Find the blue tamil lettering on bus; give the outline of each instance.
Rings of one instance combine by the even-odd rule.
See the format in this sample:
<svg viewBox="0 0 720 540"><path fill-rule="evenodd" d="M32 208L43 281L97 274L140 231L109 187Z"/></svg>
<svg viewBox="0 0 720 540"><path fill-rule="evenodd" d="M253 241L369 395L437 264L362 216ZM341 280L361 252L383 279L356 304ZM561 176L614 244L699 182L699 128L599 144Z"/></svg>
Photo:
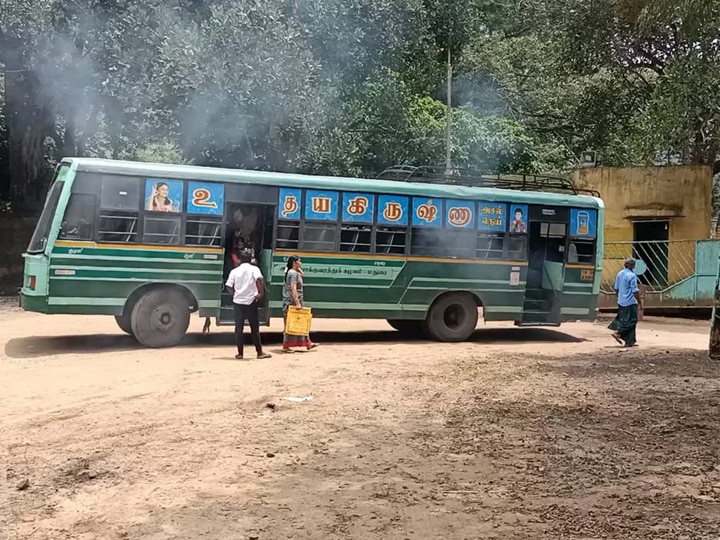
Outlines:
<svg viewBox="0 0 720 540"><path fill-rule="evenodd" d="M413 206L412 225L418 227L440 227L441 223L442 207L442 199L421 198L413 197Z"/></svg>
<svg viewBox="0 0 720 540"><path fill-rule="evenodd" d="M597 212L593 209L571 209L570 214L570 236L577 237L595 238L597 234Z"/></svg>
<svg viewBox="0 0 720 540"><path fill-rule="evenodd" d="M343 193L342 222L371 223L373 222L375 195L364 193Z"/></svg>
<svg viewBox="0 0 720 540"><path fill-rule="evenodd" d="M217 215L222 215L224 210L224 184L199 182L188 182L188 190L187 213L192 214Z"/></svg>
<svg viewBox="0 0 720 540"><path fill-rule="evenodd" d="M512 233L527 233L527 226L528 206L524 204L516 204L514 203L509 205L509 225L508 230Z"/></svg>
<svg viewBox="0 0 720 540"><path fill-rule="evenodd" d="M339 195L337 192L312 190L306 190L305 195L304 216L306 220L315 220L332 221L337 220L337 215Z"/></svg>
<svg viewBox="0 0 720 540"><path fill-rule="evenodd" d="M475 222L475 203L471 201L453 200L447 200L445 203L445 226L448 228L474 228Z"/></svg>
<svg viewBox="0 0 720 540"><path fill-rule="evenodd" d="M377 223L381 225L387 225L406 226L408 223L408 214L409 198L392 195L380 195L378 198L378 208Z"/></svg>
<svg viewBox="0 0 720 540"><path fill-rule="evenodd" d="M282 188L279 190L278 209L278 219L291 220L300 220L301 214L302 190L293 188Z"/></svg>
<svg viewBox="0 0 720 540"><path fill-rule="evenodd" d="M479 230L488 231L497 231L502 232L506 231L507 221L507 205L504 203L485 201L478 201L477 225Z"/></svg>

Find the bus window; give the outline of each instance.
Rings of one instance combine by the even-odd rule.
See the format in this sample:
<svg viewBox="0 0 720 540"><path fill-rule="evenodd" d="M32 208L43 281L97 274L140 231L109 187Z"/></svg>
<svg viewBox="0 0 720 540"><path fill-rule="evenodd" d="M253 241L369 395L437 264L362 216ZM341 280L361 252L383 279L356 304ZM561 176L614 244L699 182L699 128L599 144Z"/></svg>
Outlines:
<svg viewBox="0 0 720 540"><path fill-rule="evenodd" d="M185 244L189 246L210 246L221 247L222 242L221 231L222 225L220 217L200 216L188 216L186 223L186 227Z"/></svg>
<svg viewBox="0 0 720 540"><path fill-rule="evenodd" d="M333 252L335 249L337 229L337 223L306 223L303 229L303 239L299 250L306 251Z"/></svg>
<svg viewBox="0 0 720 540"><path fill-rule="evenodd" d="M143 235L144 233L144 243L155 244L162 244L175 245L179 244L180 234L181 219L180 215L170 216L166 214L157 214L153 213L145 215Z"/></svg>
<svg viewBox="0 0 720 540"><path fill-rule="evenodd" d="M510 260L526 260L527 256L527 236L524 234L510 234L507 239L507 258Z"/></svg>
<svg viewBox="0 0 720 540"><path fill-rule="evenodd" d="M59 239L89 241L94 239L94 222L96 207L96 196L88 194L73 193L70 198L61 227L59 235Z"/></svg>
<svg viewBox="0 0 720 540"><path fill-rule="evenodd" d="M55 214L64 185L63 181L58 180L53 185L46 199L46 202L40 218L27 249L27 253L41 253L45 250ZM60 178L64 171L69 171L69 167L63 166L57 176Z"/></svg>
<svg viewBox="0 0 720 540"><path fill-rule="evenodd" d="M341 226L340 245L340 252L370 253L371 249L371 243L372 227L363 225L354 225L344 224Z"/></svg>
<svg viewBox="0 0 720 540"><path fill-rule="evenodd" d="M278 221L277 230L277 239L276 246L278 249L297 250L299 247L299 237L300 221L286 221Z"/></svg>
<svg viewBox="0 0 720 540"><path fill-rule="evenodd" d="M553 238L561 238L565 237L566 231L566 224L562 223L549 223L549 228L547 234L548 237Z"/></svg>
<svg viewBox="0 0 720 540"><path fill-rule="evenodd" d="M481 232L477 235L476 252L475 257L478 259L502 259L505 239L505 233L499 233Z"/></svg>
<svg viewBox="0 0 720 540"><path fill-rule="evenodd" d="M97 236L98 242L119 243L134 243L138 241L140 193L140 178L116 175L100 175L97 179L101 185L100 196L100 211L97 226Z"/></svg>
<svg viewBox="0 0 720 540"><path fill-rule="evenodd" d="M458 230L445 230L444 241L444 256L451 258L455 258L470 259L475 258L476 254L475 244L476 232L473 230L456 229Z"/></svg>
<svg viewBox="0 0 720 540"><path fill-rule="evenodd" d="M410 255L421 256L440 257L444 256L443 231L439 229L423 228L417 228L411 229L411 240Z"/></svg>
<svg viewBox="0 0 720 540"><path fill-rule="evenodd" d="M376 230L376 237L375 252L379 254L393 254L402 255L406 253L407 235L407 229L404 227L400 227L378 226Z"/></svg>
<svg viewBox="0 0 720 540"><path fill-rule="evenodd" d="M575 247L577 255L577 263L582 264L590 264L594 263L595 255L595 241L578 240L576 239L571 241Z"/></svg>
<svg viewBox="0 0 720 540"><path fill-rule="evenodd" d="M567 260L567 262L571 264L578 263L579 261L578 253L577 251L577 247L575 243L571 242L568 247Z"/></svg>
<svg viewBox="0 0 720 540"><path fill-rule="evenodd" d="M137 213L101 210L98 225L98 242L106 242L135 243L137 240L138 230L138 218Z"/></svg>
<svg viewBox="0 0 720 540"><path fill-rule="evenodd" d="M102 175L100 179L101 185L101 192L100 205L102 209L119 210L138 210L140 195L140 178L115 175Z"/></svg>

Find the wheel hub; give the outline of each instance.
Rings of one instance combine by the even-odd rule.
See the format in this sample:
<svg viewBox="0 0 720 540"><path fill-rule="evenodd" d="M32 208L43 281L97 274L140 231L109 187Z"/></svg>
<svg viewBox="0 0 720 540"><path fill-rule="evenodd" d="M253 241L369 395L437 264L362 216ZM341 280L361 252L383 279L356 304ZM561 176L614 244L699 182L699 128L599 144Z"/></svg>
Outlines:
<svg viewBox="0 0 720 540"><path fill-rule="evenodd" d="M443 315L443 319L446 326L451 329L456 329L460 327L464 324L465 320L465 312L462 305L457 304L453 304L447 307Z"/></svg>
<svg viewBox="0 0 720 540"><path fill-rule="evenodd" d="M176 318L175 316L174 309L170 306L160 306L152 312L152 325L155 330L163 331L166 332L174 327Z"/></svg>

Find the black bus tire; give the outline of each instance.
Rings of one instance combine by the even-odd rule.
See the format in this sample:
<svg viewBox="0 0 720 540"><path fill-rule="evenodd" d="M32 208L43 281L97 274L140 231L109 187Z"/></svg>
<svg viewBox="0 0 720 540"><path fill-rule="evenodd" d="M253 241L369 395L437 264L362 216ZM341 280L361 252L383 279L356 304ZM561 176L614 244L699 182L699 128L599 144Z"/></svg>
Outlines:
<svg viewBox="0 0 720 540"><path fill-rule="evenodd" d="M115 316L115 319L118 326L122 331L130 335L133 335L132 327L131 322L131 310L127 310L129 311L119 316Z"/></svg>
<svg viewBox="0 0 720 540"><path fill-rule="evenodd" d="M391 327L402 334L414 337L422 337L425 333L425 321L421 320L388 319L387 322Z"/></svg>
<svg viewBox="0 0 720 540"><path fill-rule="evenodd" d="M178 290L167 288L159 288L148 291L139 298L132 309L132 328L133 334L142 345L151 348L171 347L177 345L185 335L189 325L190 317L190 310L187 298Z"/></svg>
<svg viewBox="0 0 720 540"><path fill-rule="evenodd" d="M440 297L434 302L429 311L426 319L428 332L433 339L443 342L460 342L469 339L476 329L478 319L477 304L475 300L469 293L451 293Z"/></svg>

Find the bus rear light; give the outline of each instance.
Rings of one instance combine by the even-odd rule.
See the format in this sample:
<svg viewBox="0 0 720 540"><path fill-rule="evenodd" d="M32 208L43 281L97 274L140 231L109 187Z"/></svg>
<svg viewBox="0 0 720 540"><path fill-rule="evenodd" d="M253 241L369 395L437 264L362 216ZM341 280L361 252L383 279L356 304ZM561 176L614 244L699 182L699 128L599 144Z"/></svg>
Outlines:
<svg viewBox="0 0 720 540"><path fill-rule="evenodd" d="M30 290L35 290L36 286L36 276L32 275L28 277L30 278L29 279L28 286Z"/></svg>

